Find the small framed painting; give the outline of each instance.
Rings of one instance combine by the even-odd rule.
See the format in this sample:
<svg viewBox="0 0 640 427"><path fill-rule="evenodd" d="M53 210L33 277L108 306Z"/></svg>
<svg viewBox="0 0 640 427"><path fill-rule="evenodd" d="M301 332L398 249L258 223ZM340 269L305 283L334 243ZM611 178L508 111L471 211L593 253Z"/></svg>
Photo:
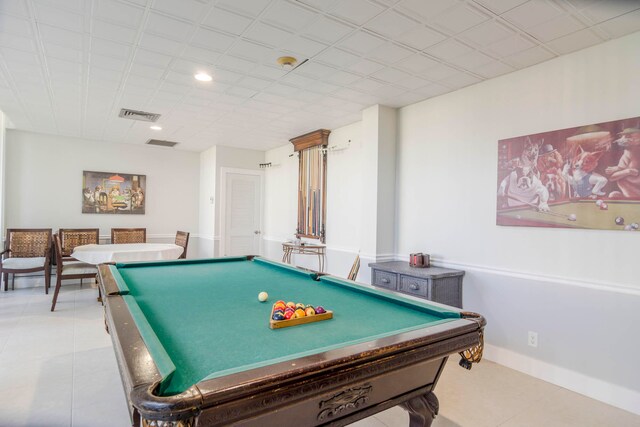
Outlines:
<svg viewBox="0 0 640 427"><path fill-rule="evenodd" d="M82 213L99 214L145 214L146 184L146 176L144 175L104 172L88 171L83 171L83 190Z"/></svg>

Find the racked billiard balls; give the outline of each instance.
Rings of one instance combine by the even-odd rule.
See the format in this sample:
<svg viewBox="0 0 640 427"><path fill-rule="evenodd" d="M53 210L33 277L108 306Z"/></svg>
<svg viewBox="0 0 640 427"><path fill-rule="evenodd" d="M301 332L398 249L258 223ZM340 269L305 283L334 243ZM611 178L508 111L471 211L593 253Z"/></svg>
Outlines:
<svg viewBox="0 0 640 427"><path fill-rule="evenodd" d="M624 223L624 218L620 216L619 216L615 218L615 223L618 225L623 225Z"/></svg>

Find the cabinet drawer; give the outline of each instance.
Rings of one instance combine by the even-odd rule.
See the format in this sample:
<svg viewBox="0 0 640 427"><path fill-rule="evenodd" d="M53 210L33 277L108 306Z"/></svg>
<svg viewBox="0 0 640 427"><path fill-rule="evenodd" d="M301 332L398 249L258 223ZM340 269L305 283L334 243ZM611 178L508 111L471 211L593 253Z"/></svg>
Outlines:
<svg viewBox="0 0 640 427"><path fill-rule="evenodd" d="M388 289L397 290L397 274L373 269L373 277L372 284L375 286L383 287Z"/></svg>
<svg viewBox="0 0 640 427"><path fill-rule="evenodd" d="M414 277L402 275L400 277L400 285L398 289L400 291L409 294L425 298L428 296L428 293L430 281L429 279L422 279Z"/></svg>

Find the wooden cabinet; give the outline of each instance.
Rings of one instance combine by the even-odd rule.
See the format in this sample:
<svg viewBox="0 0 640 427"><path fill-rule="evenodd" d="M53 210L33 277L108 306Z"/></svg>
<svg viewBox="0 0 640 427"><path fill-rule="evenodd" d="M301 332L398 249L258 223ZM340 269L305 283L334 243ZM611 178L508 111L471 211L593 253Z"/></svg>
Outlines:
<svg viewBox="0 0 640 427"><path fill-rule="evenodd" d="M411 268L407 262L401 261L391 261L393 262L372 263L368 265L372 270L372 285L400 292L440 303L462 308L462 284L464 271L437 267L421 268Z"/></svg>

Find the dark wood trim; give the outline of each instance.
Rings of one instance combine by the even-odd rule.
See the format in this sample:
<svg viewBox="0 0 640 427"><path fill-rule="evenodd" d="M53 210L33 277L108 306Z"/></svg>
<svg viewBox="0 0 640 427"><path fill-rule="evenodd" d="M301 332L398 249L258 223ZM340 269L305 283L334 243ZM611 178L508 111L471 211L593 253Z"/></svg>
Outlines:
<svg viewBox="0 0 640 427"><path fill-rule="evenodd" d="M324 146L328 145L328 137L331 131L326 129L318 129L318 130L293 138L289 140L294 146L294 151L299 151L319 145Z"/></svg>
<svg viewBox="0 0 640 427"><path fill-rule="evenodd" d="M342 426L402 402L409 402L408 409L414 422L430 423L437 410L430 395L436 384L448 356L478 344L485 321L482 316L464 312L463 318L358 344L298 358L293 366L291 360L202 381L176 396L158 396L156 392L161 376L141 336L122 296L105 293L105 314L115 351L134 425L152 421L166 422L181 421L182 425L217 426L238 424L261 427L269 424L275 410L284 424L296 422L300 425ZM100 286L105 290L115 285L112 272L102 264L99 268ZM340 401L349 401L344 405L336 405Z"/></svg>

